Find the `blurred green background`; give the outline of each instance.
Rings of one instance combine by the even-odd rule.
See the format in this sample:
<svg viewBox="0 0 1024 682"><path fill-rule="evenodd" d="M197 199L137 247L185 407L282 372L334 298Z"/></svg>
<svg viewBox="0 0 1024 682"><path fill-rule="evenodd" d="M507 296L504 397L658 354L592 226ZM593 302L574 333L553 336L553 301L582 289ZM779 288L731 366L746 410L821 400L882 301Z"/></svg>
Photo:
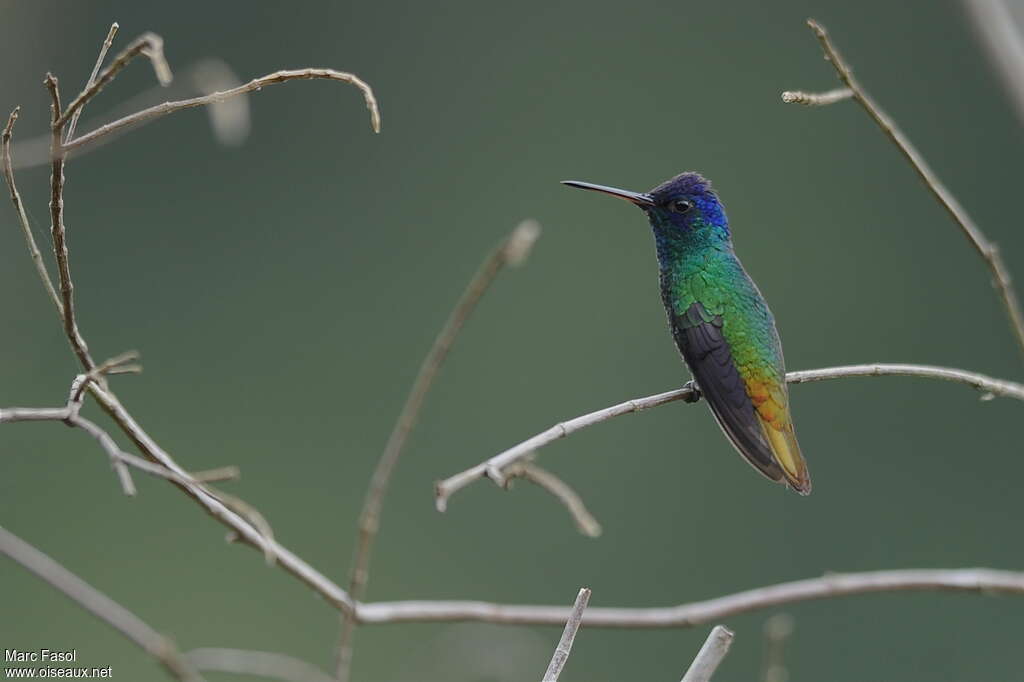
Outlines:
<svg viewBox="0 0 1024 682"><path fill-rule="evenodd" d="M760 478L729 448L704 406L675 404L598 426L545 449L541 461L576 486L606 530L597 541L579 536L556 501L523 483L507 494L481 483L455 497L445 516L432 510L432 484L565 418L680 385L687 377L664 327L650 235L639 211L559 186L568 177L643 190L682 170L698 169L713 179L728 208L739 254L773 306L791 370L870 361L935 363L1020 379L1020 359L982 263L875 125L852 102L814 110L781 104L782 89L831 89L836 81L803 19L820 18L873 94L902 125L1024 279L1024 235L1019 226L1022 131L957 2L638 2L248 3L26 2L2 3L0 112L22 105L17 140L45 133L48 101L40 79L52 69L68 100L86 79L110 21L121 22L120 47L145 29L159 32L179 73L202 57L222 57L245 79L282 68L325 66L356 72L374 86L382 105L383 133L373 135L358 91L325 82L285 84L252 96L253 134L241 148L218 147L203 112L185 112L152 124L71 162L65 202L82 329L98 359L135 347L143 353L144 375L116 379L115 390L153 436L191 470L237 463L244 478L225 487L261 509L283 542L339 582L345 579L365 485L421 358L480 259L523 217L537 218L545 230L526 267L503 274L457 342L395 477L373 566L370 599L457 598L569 605L581 584L593 588L592 605L668 605L821 573L907 567L1022 567L1020 405L1004 399L985 403L965 387L902 378L854 379L794 387L791 400L816 489L806 500ZM337 633L337 614L307 589L248 549L223 544L224 530L173 487L140 475L138 499L122 497L101 451L85 435L50 423L0 428L1 522L189 648L219 646L285 651L328 667ZM1022 600L928 593L879 595L787 606L797 625L786 655L791 680L1019 680ZM449 624L364 627L357 634L357 680L502 682L539 679L559 630ZM77 367L31 266L7 200L0 210L0 291L4 291L0 405L57 405ZM164 679L151 659L8 560L0 563L0 648L77 647L81 665L112 665L116 680ZM662 631L583 630L562 680L678 680L709 628ZM756 680L767 611L725 619L738 636L717 680ZM140 61L97 98L81 121L83 133L153 82L152 70ZM17 175L40 241L47 235L47 171L36 164Z"/></svg>

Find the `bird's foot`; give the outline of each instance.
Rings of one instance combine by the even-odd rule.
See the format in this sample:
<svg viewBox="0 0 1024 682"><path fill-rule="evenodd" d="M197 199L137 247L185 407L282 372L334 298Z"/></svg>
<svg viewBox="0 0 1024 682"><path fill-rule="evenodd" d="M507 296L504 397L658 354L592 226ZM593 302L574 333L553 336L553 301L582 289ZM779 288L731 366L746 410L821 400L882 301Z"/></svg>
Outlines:
<svg viewBox="0 0 1024 682"><path fill-rule="evenodd" d="M694 380L690 380L684 384L683 389L689 391L688 395L683 398L684 402L689 403L697 403L701 398L702 394L698 386Z"/></svg>

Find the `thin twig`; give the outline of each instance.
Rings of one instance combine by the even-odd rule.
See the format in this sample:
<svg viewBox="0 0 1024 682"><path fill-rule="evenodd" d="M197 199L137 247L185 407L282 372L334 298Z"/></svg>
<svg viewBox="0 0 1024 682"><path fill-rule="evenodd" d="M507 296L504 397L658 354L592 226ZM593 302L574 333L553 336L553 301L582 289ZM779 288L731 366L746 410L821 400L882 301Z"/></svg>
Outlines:
<svg viewBox="0 0 1024 682"><path fill-rule="evenodd" d="M313 665L302 660L287 655L272 652L221 648L201 648L188 651L184 656L195 668L202 670L243 675L251 675L293 682L333 682L332 678Z"/></svg>
<svg viewBox="0 0 1024 682"><path fill-rule="evenodd" d="M66 229L63 218L64 208L63 196L65 156L62 145L61 105L57 78L48 73L44 82L51 96L51 195L50 203L51 221L51 236L58 267L58 278L61 294L64 330L73 350L86 371L94 369L95 365L77 325L74 304L74 288L71 276L66 236Z"/></svg>
<svg viewBox="0 0 1024 682"><path fill-rule="evenodd" d="M56 127L62 127L90 100L94 97L126 66L137 56L142 55L150 59L158 82L164 86L169 85L173 77L163 53L163 39L154 33L148 32L138 37L113 59L110 65L96 79L90 79L85 89L71 102L63 113L56 121Z"/></svg>
<svg viewBox="0 0 1024 682"><path fill-rule="evenodd" d="M13 127L19 115L20 107L16 107L11 113L2 134L2 142L0 142L0 153L2 157L3 172L15 210L18 216L31 258L44 288L54 304L61 319L63 322L63 307L40 251L35 241L31 226L19 193L16 187L10 148Z"/></svg>
<svg viewBox="0 0 1024 682"><path fill-rule="evenodd" d="M185 109L203 106L223 101L239 95L260 90L266 86L295 80L326 79L349 83L359 88L362 92L371 117L371 124L375 132L379 132L381 123L379 109L373 92L369 85L354 75L329 69L313 68L296 70L282 70L255 79L238 87L193 98L163 103L129 115L100 127L73 140L64 145L65 152L71 152L127 127L143 123Z"/></svg>
<svg viewBox="0 0 1024 682"><path fill-rule="evenodd" d="M107 53L111 47L114 38L119 28L119 24L115 21L111 26L101 48L93 69L86 84L86 89L92 87L96 80ZM84 107L80 107L74 111L69 121L64 138L65 142L72 139L79 119Z"/></svg>
<svg viewBox="0 0 1024 682"><path fill-rule="evenodd" d="M483 462L435 484L435 503L438 511L445 511L451 495L475 481L485 477L495 479L500 484L500 474L509 466L527 457L540 448L584 428L598 424L613 418L681 400L692 401L695 395L691 387L687 386L680 389L628 401L559 423ZM1024 385L954 368L906 364L863 364L793 372L787 373L786 382L794 384L858 376L911 376L956 382L971 386L981 391L983 400L998 396L1024 400Z"/></svg>
<svg viewBox="0 0 1024 682"><path fill-rule="evenodd" d="M541 682L557 682L570 654L577 633L582 622L584 611L588 605L591 594L591 590L587 588L581 588L568 617L561 637L556 647L543 678Z"/></svg>
<svg viewBox="0 0 1024 682"><path fill-rule="evenodd" d="M81 606L86 610L115 629L154 658L176 679L189 682L199 682L203 679L190 663L181 656L172 640L158 632L134 614L69 571L53 559L4 528L0 526L0 553L4 554Z"/></svg>
<svg viewBox="0 0 1024 682"><path fill-rule="evenodd" d="M513 478L521 477L540 487L560 501L568 512L580 533L588 537L599 537L602 532L601 525L586 507L582 499L576 491L554 474L531 462L519 462L505 469L502 473L506 479L506 488Z"/></svg>
<svg viewBox="0 0 1024 682"><path fill-rule="evenodd" d="M879 592L910 591L949 591L988 594L1004 593L1024 596L1024 573L978 568L968 569L910 569L827 575L820 577L767 586L703 601L666 607L642 608L610 608L594 607L587 610L583 622L588 627L619 628L683 628L718 621L734 615L802 601ZM560 626L570 615L570 608L554 606L512 605L473 601L395 601L360 603L358 613L360 622L365 624L470 621L504 624Z"/></svg>
<svg viewBox="0 0 1024 682"><path fill-rule="evenodd" d="M853 91L848 88L839 88L828 92L818 93L811 93L800 91L786 91L782 93L781 98L784 103L794 103L806 106L827 106L853 97Z"/></svg>
<svg viewBox="0 0 1024 682"><path fill-rule="evenodd" d="M716 625L711 632L687 671L684 675L681 682L709 682L720 664L728 652L735 634L724 626Z"/></svg>
<svg viewBox="0 0 1024 682"><path fill-rule="evenodd" d="M533 221L524 221L518 225L484 261L470 281L423 361L374 471L359 518L358 535L349 578L349 593L353 599L360 600L365 593L374 541L379 530L381 509L392 475L428 393L458 334L497 275L507 265L518 265L524 261L539 233L539 225ZM352 659L352 640L355 623L347 614L342 619L337 655L336 676L340 682L347 682Z"/></svg>
<svg viewBox="0 0 1024 682"><path fill-rule="evenodd" d="M1005 308L1012 330L1019 345L1024 351L1024 317L1008 271L995 244L989 240L952 193L942 183L922 156L896 124L879 106L855 78L851 69L833 45L825 27L810 18L807 23L816 36L827 60L833 65L840 81L852 91L854 98L896 146L907 160L935 198L960 228L970 243L986 263L993 277L993 285L997 290Z"/></svg>

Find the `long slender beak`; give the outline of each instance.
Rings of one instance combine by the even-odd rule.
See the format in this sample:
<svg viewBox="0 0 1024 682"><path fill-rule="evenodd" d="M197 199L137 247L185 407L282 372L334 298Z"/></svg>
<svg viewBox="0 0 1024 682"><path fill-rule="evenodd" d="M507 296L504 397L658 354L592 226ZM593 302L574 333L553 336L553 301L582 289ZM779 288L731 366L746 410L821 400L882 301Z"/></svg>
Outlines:
<svg viewBox="0 0 1024 682"><path fill-rule="evenodd" d="M649 195L644 193L638 193L612 187L578 181L567 180L562 182L562 184L572 187L600 192L626 200L642 208L648 208L654 206L653 198Z"/></svg>

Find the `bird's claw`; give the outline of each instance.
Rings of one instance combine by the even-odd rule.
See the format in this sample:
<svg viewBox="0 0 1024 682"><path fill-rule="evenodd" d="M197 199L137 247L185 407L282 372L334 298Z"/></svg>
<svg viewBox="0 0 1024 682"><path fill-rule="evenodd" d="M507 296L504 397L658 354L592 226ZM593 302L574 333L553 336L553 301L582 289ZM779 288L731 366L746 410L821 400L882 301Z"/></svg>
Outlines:
<svg viewBox="0 0 1024 682"><path fill-rule="evenodd" d="M685 403L697 403L701 398L702 394L698 386L694 380L691 380L685 383L682 389L690 391L683 399Z"/></svg>

